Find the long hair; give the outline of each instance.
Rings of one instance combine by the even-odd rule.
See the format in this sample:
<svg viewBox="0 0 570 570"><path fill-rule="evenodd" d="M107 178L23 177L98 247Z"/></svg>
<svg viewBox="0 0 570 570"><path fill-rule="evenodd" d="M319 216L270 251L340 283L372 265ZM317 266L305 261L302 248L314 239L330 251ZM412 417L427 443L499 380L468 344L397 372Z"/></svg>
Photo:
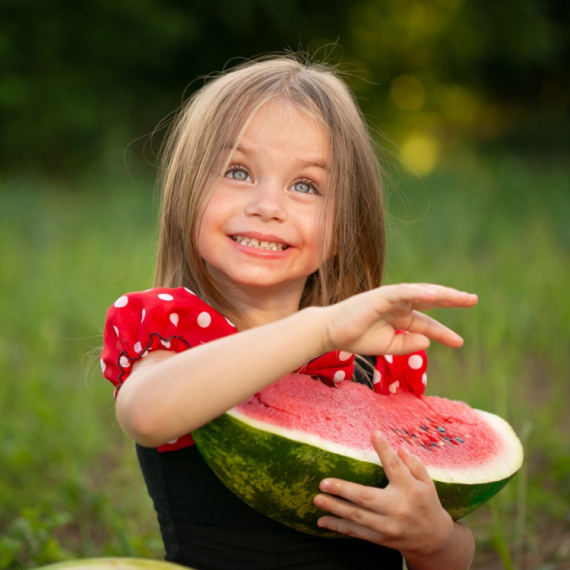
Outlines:
<svg viewBox="0 0 570 570"><path fill-rule="evenodd" d="M268 56L244 63L210 80L184 104L174 121L163 148L162 205L155 286L170 287L186 286L235 323L246 323L238 311L221 292L209 274L197 248L199 224L213 190L225 171L242 135L256 112L266 103L278 101L306 114L323 127L328 138L330 157L327 185L331 190L323 208L321 231L331 233L332 241L328 253L322 250L319 269L308 277L299 307L331 305L357 293L379 286L381 282L385 247L381 172L371 136L353 95L334 67L327 64L310 62L295 54Z"/></svg>

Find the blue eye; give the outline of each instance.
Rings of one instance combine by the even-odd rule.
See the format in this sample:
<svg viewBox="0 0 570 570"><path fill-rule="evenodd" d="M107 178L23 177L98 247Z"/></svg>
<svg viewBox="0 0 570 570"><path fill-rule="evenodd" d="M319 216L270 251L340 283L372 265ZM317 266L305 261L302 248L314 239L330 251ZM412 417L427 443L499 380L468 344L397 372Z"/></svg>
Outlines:
<svg viewBox="0 0 570 570"><path fill-rule="evenodd" d="M314 187L310 184L306 182L301 181L294 183L293 188L296 192L308 194L309 193L316 193L316 191Z"/></svg>
<svg viewBox="0 0 570 570"><path fill-rule="evenodd" d="M226 176L229 178L240 181L247 181L249 177L249 173L246 170L238 168L234 168L232 169L231 169L226 172Z"/></svg>

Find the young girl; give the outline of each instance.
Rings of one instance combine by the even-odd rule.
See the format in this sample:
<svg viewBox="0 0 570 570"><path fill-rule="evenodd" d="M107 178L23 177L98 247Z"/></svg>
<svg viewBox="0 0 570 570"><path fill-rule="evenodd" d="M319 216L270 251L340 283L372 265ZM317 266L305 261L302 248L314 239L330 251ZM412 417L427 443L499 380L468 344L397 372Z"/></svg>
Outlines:
<svg viewBox="0 0 570 570"><path fill-rule="evenodd" d="M420 352L422 368L404 369L394 357L424 350L432 339L451 347L460 347L461 337L421 312L436 307L471 307L477 296L436 285L406 284L380 287L384 249L380 172L368 130L348 88L330 68L289 57L269 57L245 64L211 81L194 96L180 114L167 142L156 288L120 297L109 310L104 334L103 373L116 387L116 411L121 426L136 443L141 467L158 516L168 560L200 569L342 569L349 568L402 569L402 554L411 570L468 569L474 550L471 532L444 512L424 465L404 448L393 451L379 433L370 436L390 481L386 489L375 489L332 478L323 480L313 502L324 511L318 525L354 539L334 540L302 534L256 512L229 492L209 469L194 446L189 433L291 371L299 370L331 383L361 378L366 356L374 365L369 384L384 394L406 389L421 393L425 384L425 355Z"/></svg>

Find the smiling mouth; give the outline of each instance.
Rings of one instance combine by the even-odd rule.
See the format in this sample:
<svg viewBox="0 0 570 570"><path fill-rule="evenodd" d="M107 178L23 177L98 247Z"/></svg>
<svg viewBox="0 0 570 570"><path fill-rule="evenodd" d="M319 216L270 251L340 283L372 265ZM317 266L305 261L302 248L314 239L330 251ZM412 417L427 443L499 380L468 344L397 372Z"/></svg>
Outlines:
<svg viewBox="0 0 570 570"><path fill-rule="evenodd" d="M289 247L282 243L265 241L261 240L261 241L254 238L248 238L250 237L235 235L237 236L230 236L233 240L241 245L259 249L274 251L283 251Z"/></svg>

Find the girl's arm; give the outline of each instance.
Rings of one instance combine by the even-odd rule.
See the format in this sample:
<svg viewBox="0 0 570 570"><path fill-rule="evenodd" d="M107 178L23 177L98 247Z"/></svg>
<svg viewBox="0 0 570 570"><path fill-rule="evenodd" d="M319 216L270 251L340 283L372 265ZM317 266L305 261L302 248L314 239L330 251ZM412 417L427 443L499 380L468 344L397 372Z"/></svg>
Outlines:
<svg viewBox="0 0 570 570"><path fill-rule="evenodd" d="M118 393L116 404L117 417L124 431L138 443L144 446L155 447L200 427L277 379L289 373L312 359L321 350L320 325L320 310L311 308L299 312L285 319L210 342L179 353L159 350L151 353L134 365L132 373Z"/></svg>
<svg viewBox="0 0 570 570"><path fill-rule="evenodd" d="M418 312L437 307L470 307L477 302L477 296L440 286L417 284L404 284L382 287L354 296L340 303L324 308L311 307L275 322L229 336L177 354L164 351L153 352L135 365L127 382L122 386L117 398L117 417L125 432L143 446L155 447L200 427L271 383L320 355L329 351L342 350L360 354L406 354L427 348L431 338L451 347L461 347L462 339L442 324ZM395 335L397 329L410 331L405 335Z"/></svg>
<svg viewBox="0 0 570 570"><path fill-rule="evenodd" d="M403 553L406 560L408 570L440 570L444 568L451 570L468 570L471 566L475 551L475 546L473 536L469 528L459 522L455 522L452 535L446 546L440 550L429 555L417 553Z"/></svg>
<svg viewBox="0 0 570 570"><path fill-rule="evenodd" d="M326 494L317 495L314 500L317 506L336 516L323 516L318 522L319 526L351 536L400 550L405 559L409 570L469 570L474 554L474 541L470 530L460 523L454 523L449 515L441 506L435 487L424 466L419 459L411 455L403 448L396 454L382 435L376 432L371 439L389 480L388 486L382 490L336 479L324 479L319 486Z"/></svg>

